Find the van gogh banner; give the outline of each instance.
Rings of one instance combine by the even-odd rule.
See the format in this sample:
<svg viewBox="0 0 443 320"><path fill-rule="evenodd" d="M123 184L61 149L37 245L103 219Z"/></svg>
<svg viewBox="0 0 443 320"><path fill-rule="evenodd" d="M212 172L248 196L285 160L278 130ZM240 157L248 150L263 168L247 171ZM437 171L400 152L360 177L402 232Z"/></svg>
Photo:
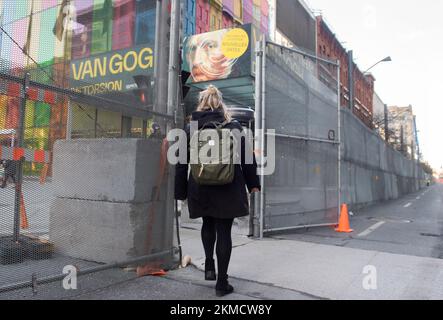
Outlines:
<svg viewBox="0 0 443 320"><path fill-rule="evenodd" d="M189 82L202 82L226 79L239 77L250 76L251 72L253 50L252 50L255 40L255 36L252 36L251 25L245 25L240 27L231 29L227 29L191 36L185 40L183 54L183 70L192 73Z"/></svg>
<svg viewBox="0 0 443 320"><path fill-rule="evenodd" d="M113 51L103 54L93 56L71 62L71 88L82 93L89 95L96 95L114 91L123 92L137 89L137 85L133 77L137 75L148 75L153 74L154 66L154 52L152 47L148 45L142 45L118 51Z"/></svg>

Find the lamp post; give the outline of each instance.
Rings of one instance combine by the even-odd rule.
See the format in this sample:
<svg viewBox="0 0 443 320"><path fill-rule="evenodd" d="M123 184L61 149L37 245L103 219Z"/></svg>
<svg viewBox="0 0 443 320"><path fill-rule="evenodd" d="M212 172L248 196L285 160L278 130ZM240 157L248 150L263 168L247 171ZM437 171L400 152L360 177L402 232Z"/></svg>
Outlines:
<svg viewBox="0 0 443 320"><path fill-rule="evenodd" d="M364 72L362 73L364 74L368 73L369 69L370 70L380 63L385 62L391 62L392 60L393 59L389 56L379 61L372 66Z"/></svg>

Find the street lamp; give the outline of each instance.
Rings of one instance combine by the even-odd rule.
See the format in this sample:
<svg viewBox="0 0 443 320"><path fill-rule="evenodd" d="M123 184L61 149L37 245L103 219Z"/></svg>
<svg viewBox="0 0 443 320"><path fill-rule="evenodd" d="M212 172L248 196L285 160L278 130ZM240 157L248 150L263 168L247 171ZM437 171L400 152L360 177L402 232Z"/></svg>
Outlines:
<svg viewBox="0 0 443 320"><path fill-rule="evenodd" d="M389 56L379 61L372 66L364 72L364 74L368 73L369 69L370 70L380 63L385 62L391 62L392 60L393 59Z"/></svg>

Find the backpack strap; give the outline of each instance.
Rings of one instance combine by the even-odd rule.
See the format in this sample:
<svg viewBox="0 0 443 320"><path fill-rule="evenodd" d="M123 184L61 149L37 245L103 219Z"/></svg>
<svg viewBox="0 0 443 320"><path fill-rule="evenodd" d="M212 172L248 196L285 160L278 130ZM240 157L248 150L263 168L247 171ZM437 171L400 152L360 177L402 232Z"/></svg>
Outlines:
<svg viewBox="0 0 443 320"><path fill-rule="evenodd" d="M207 126L212 124L215 128L216 129L221 129L223 128L231 122L227 120L226 119L223 123L217 122L209 122L202 126L199 130L203 130L207 128Z"/></svg>

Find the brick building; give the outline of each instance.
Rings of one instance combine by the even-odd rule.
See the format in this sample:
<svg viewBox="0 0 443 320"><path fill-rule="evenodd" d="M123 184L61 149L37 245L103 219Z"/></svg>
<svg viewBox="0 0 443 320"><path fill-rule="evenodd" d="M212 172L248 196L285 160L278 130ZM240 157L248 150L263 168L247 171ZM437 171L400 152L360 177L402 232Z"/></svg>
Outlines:
<svg viewBox="0 0 443 320"><path fill-rule="evenodd" d="M341 95L340 100L341 106L345 107L349 107L349 52L344 48L322 16L317 16L317 55L330 60L340 60L341 69L340 76ZM364 74L355 63L353 63L354 95L353 113L365 123L369 128L373 129L373 106L374 86L375 78L370 74ZM320 68L319 72L323 72Z"/></svg>
<svg viewBox="0 0 443 320"><path fill-rule="evenodd" d="M266 35L269 31L269 0L187 0L182 2L183 20L183 32L185 36L190 36L194 34L198 34L241 25L251 23L260 31Z"/></svg>

